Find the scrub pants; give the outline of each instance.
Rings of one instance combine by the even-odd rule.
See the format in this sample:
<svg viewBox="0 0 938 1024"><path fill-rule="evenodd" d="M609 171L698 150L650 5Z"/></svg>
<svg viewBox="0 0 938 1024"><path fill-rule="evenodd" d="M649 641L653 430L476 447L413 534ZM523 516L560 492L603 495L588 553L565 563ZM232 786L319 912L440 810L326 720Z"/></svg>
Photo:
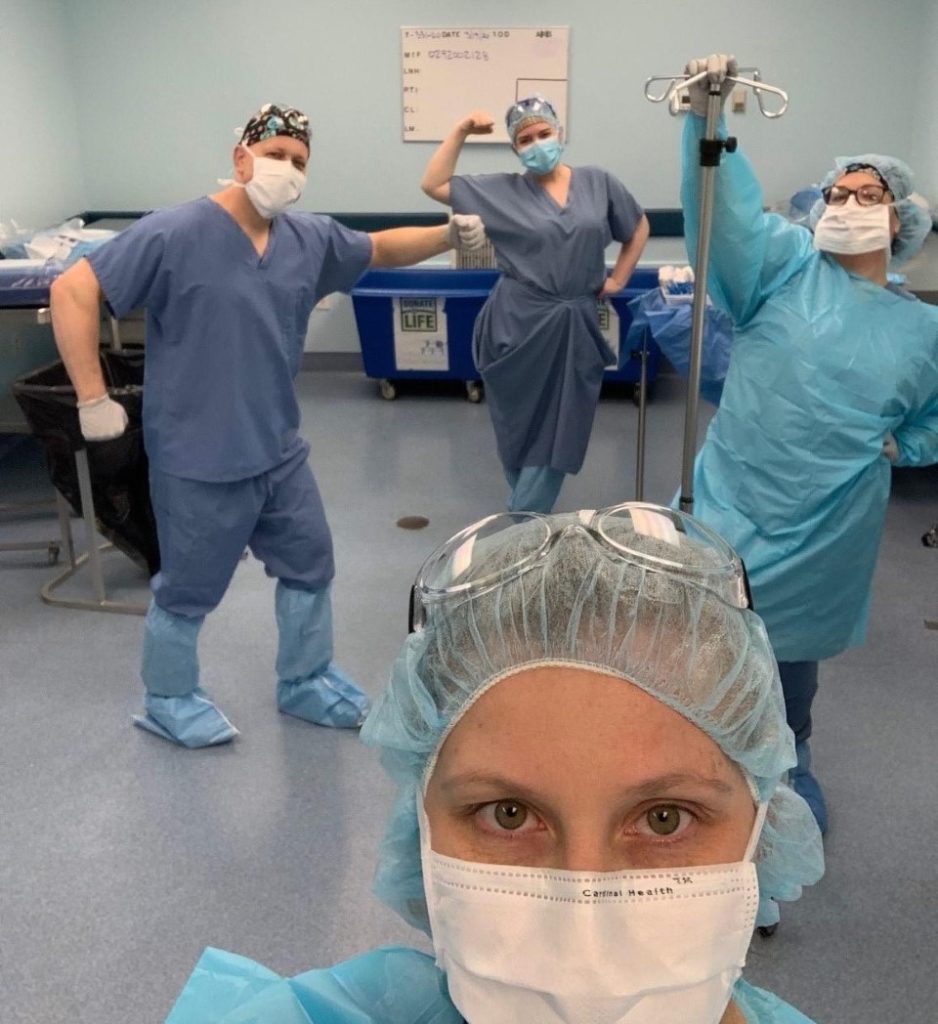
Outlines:
<svg viewBox="0 0 938 1024"><path fill-rule="evenodd" d="M811 709L818 687L818 661L800 661L798 662L779 662L778 666L785 700L787 721L795 736L796 744L804 743L811 736L812 728Z"/></svg>
<svg viewBox="0 0 938 1024"><path fill-rule="evenodd" d="M319 491L307 460L305 445L296 455L266 473L241 481L219 483L190 480L150 470L151 494L160 546L161 568L151 583L155 603L166 612L191 618L203 617L220 604L246 547L264 564L267 574L296 589L317 590L328 586L334 575L333 546Z"/></svg>
<svg viewBox="0 0 938 1024"><path fill-rule="evenodd" d="M789 773L789 783L795 791L806 800L814 815L822 834L826 834L828 827L828 810L822 790L812 770L812 758L808 740L812 732L811 707L818 688L818 662L814 661L779 662L779 667L786 707L786 719L795 736L797 764Z"/></svg>
<svg viewBox="0 0 938 1024"><path fill-rule="evenodd" d="M517 470L506 470L505 474L512 491L507 507L510 512L528 511L548 514L552 511L564 481L566 474L550 467L531 467L527 466Z"/></svg>
<svg viewBox="0 0 938 1024"><path fill-rule="evenodd" d="M265 474L240 481L220 483L189 480L151 470L151 494L161 551L161 569L151 582L154 598L145 623L142 672L149 718L136 723L189 747L224 742L236 733L199 687L197 637L204 618L222 599L246 546L264 563L267 574L278 579L275 605L280 641L277 662L279 706L283 711L320 724L341 727L359 726L368 707L367 697L332 664L332 624L329 586L334 574L332 538L305 448Z"/></svg>

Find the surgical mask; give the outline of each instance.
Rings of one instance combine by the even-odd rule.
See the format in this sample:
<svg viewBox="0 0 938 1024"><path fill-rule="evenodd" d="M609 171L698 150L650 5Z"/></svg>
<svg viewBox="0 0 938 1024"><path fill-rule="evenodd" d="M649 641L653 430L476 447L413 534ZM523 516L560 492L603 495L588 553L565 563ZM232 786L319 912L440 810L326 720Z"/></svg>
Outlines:
<svg viewBox="0 0 938 1024"><path fill-rule="evenodd" d="M814 229L814 247L822 251L840 254L859 254L891 249L890 206L886 204L870 206L860 206L852 196L845 205L828 205Z"/></svg>
<svg viewBox="0 0 938 1024"><path fill-rule="evenodd" d="M284 212L299 199L306 183L306 175L300 171L288 160L279 160L254 154L246 147L253 160L253 174L251 180L243 185L250 200L260 216L270 220Z"/></svg>
<svg viewBox="0 0 938 1024"><path fill-rule="evenodd" d="M743 968L755 924L759 892L753 856L768 805L760 804L744 861L728 865L596 873L493 865L459 860L432 851L423 801L418 798L423 878L437 963L446 975L451 1000L469 1024L514 1024L524 1021L551 1024L719 1024Z"/></svg>
<svg viewBox="0 0 938 1024"><path fill-rule="evenodd" d="M563 150L563 146L557 137L551 137L545 140L532 143L518 151L518 156L525 167L536 174L545 175L551 172L559 163Z"/></svg>

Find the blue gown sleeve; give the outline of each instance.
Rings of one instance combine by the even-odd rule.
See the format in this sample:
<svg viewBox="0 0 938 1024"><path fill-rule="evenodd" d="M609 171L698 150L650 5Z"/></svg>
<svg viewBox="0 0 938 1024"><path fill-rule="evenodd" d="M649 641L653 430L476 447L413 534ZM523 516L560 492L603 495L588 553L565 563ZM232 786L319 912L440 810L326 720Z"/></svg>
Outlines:
<svg viewBox="0 0 938 1024"><path fill-rule="evenodd" d="M630 241L644 213L642 208L621 181L611 174L606 173L606 185L609 198L607 217L612 237L616 242L625 243Z"/></svg>
<svg viewBox="0 0 938 1024"><path fill-rule="evenodd" d="M938 463L938 394L920 410L912 414L894 433L899 450L897 465L913 467Z"/></svg>
<svg viewBox="0 0 938 1024"><path fill-rule="evenodd" d="M734 988L733 997L737 1005L743 1013L748 1024L815 1024L808 1017L772 993L749 984L741 979Z"/></svg>
<svg viewBox="0 0 938 1024"><path fill-rule="evenodd" d="M389 1021L405 1021L409 1024L461 1024L462 1018L447 996L444 978L431 957L412 949L391 946L367 953L328 969L313 970L286 980L250 960L216 949L206 949L164 1024L382 1024Z"/></svg>
<svg viewBox="0 0 938 1024"><path fill-rule="evenodd" d="M160 212L148 214L123 231L116 237L97 248L86 256L96 276L112 313L118 318L126 316L131 310L147 305L157 284L161 264L166 245L167 235L166 215Z"/></svg>
<svg viewBox="0 0 938 1024"><path fill-rule="evenodd" d="M811 233L805 228L791 224L779 215L764 213L761 188L750 163L741 150L731 154L725 153L714 175L714 197L708 282L708 291L714 303L729 313L737 326L746 325L765 300L781 287L815 255ZM699 142L705 134L706 119L689 113L684 127L682 200L688 256L692 263L696 257L699 229ZM725 123L721 120L719 131L721 138L727 135Z"/></svg>

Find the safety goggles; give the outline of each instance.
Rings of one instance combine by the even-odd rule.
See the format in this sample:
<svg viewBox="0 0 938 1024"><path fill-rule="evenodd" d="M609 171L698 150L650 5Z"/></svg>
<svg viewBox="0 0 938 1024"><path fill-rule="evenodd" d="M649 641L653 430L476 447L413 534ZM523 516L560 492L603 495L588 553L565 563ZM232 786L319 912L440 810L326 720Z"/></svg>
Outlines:
<svg viewBox="0 0 938 1024"><path fill-rule="evenodd" d="M559 119L556 110L550 102L541 96L535 95L518 100L506 113L506 127L510 135L518 123L523 120L532 120L536 118L542 119L548 123L555 125L559 124Z"/></svg>
<svg viewBox="0 0 938 1024"><path fill-rule="evenodd" d="M742 561L722 538L692 517L677 510L646 503L632 502L597 511L587 509L569 516L546 517L536 513L501 513L486 517L454 535L425 561L411 590L409 632L422 630L436 607L448 601L481 595L541 565L555 544L562 543L571 533L584 532L613 559L620 559L650 572L666 574L708 591L739 609L752 608L749 584Z"/></svg>
<svg viewBox="0 0 938 1024"><path fill-rule="evenodd" d="M880 185L872 184L865 184L855 189L851 189L841 186L833 185L822 189L822 195L826 205L843 206L851 195L855 196L858 205L867 207L881 204L889 189Z"/></svg>

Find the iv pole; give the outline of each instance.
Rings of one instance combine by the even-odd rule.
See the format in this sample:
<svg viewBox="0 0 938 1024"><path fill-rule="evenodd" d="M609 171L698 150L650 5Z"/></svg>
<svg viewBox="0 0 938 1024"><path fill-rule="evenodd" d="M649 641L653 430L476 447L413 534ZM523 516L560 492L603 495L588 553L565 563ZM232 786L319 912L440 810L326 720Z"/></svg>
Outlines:
<svg viewBox="0 0 938 1024"><path fill-rule="evenodd" d="M709 90L705 134L699 146L700 188L698 211L699 232L695 268L695 286L692 311L691 347L685 420L680 509L688 514L693 512L693 473L697 442L701 361L703 341L714 191L714 175L724 152L735 153L738 141L733 137L719 139L717 133L723 102L721 87L724 81L751 88L755 92L761 113L770 120L782 116L788 108L788 97L784 90L762 83L758 68L744 68L720 80L710 77L707 69L695 75L653 76L645 81L644 94L650 102L659 103L670 99L677 91L708 79ZM763 91L781 97L782 105L775 111L767 109L763 102ZM666 81L670 83L661 95L654 95L649 91L654 82ZM751 74L751 78L741 76L740 71Z"/></svg>

